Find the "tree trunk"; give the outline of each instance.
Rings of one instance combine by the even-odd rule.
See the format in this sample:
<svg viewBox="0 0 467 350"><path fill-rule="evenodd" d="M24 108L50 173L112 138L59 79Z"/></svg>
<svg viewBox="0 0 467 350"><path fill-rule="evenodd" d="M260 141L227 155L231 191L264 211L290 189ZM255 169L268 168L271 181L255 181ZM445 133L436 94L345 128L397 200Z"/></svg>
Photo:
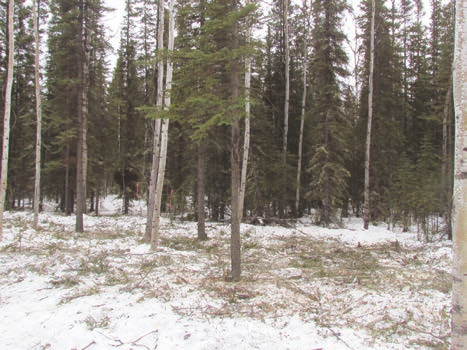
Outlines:
<svg viewBox="0 0 467 350"><path fill-rule="evenodd" d="M256 215L260 217L262 217L264 213L263 202L260 187L260 182L257 169L256 164L254 160L253 152L254 148L252 144L251 151L251 156L252 162L251 160L252 166L253 176L255 184L255 191L257 204L256 207Z"/></svg>
<svg viewBox="0 0 467 350"><path fill-rule="evenodd" d="M38 22L39 4L38 0L33 0L33 20L35 43L35 84L36 106L36 127L35 172L34 199L34 228L38 229L40 201L40 191L41 159L41 128L42 124L41 103L41 92L39 72L40 68L40 56L39 58L40 50L39 25Z"/></svg>
<svg viewBox="0 0 467 350"><path fill-rule="evenodd" d="M233 109L232 124L232 138L231 161L231 191L232 195L231 204L232 208L231 223L231 277L233 281L239 281L241 277L241 254L240 231L240 215L239 211L240 207L239 194L240 168L239 170L240 158L240 133L238 112ZM239 97L238 74L238 58L234 57L231 63L231 77L232 99L234 104ZM238 48L238 23L235 21L232 27L232 51L235 52ZM237 11L237 0L232 1L232 12Z"/></svg>
<svg viewBox="0 0 467 350"><path fill-rule="evenodd" d="M288 184L287 179L287 158L288 128L289 110L290 88L290 79L289 64L290 60L289 43L288 13L288 0L283 0L283 10L284 32L285 60L285 92L284 115L284 123L283 146L283 205L282 203L283 214L286 218L287 214L287 188Z"/></svg>
<svg viewBox="0 0 467 350"><path fill-rule="evenodd" d="M169 120L170 119L165 118L162 123L160 154L154 204L154 210L152 224L151 245L151 249L155 250L158 245L159 230L161 207L161 203L162 195L165 173L167 154ZM174 43L174 0L169 1L168 46L167 71L166 75L165 96L164 106L167 111L169 109L171 101L171 95L172 79L173 65L171 55L173 51ZM164 1L161 1L162 14L163 10Z"/></svg>
<svg viewBox="0 0 467 350"><path fill-rule="evenodd" d="M307 79L308 57L308 47L309 31L311 27L309 17L310 15L305 8L307 21L307 26L304 49L303 77L303 87L302 104L300 125L299 144L298 154L297 177L297 183L295 204L295 208L296 216L300 216L300 198L301 176L302 158L303 140L304 126L306 107L307 85Z"/></svg>
<svg viewBox="0 0 467 350"><path fill-rule="evenodd" d="M243 157L241 174L241 178L239 200L239 221L241 222L243 215L244 200L246 188L247 169L249 152L250 136L250 99L251 77L251 58L247 55L245 65L245 125L244 138ZM247 43L250 43L250 36L251 38L250 28L247 28ZM247 5L249 4L249 0L246 1Z"/></svg>
<svg viewBox="0 0 467 350"><path fill-rule="evenodd" d="M455 186L453 226L454 230L453 243L453 251L454 255L453 266L452 319L452 350L467 349L467 202L467 134L467 85L466 81L467 69L467 1L457 1L456 12L455 52L454 65L454 100L456 119L456 141Z"/></svg>
<svg viewBox="0 0 467 350"><path fill-rule="evenodd" d="M153 154L151 174L151 180L149 192L148 210L148 214L146 226L145 240L152 243L152 238L154 218L157 182L159 170L160 142L161 119L157 119L154 123L153 148ZM157 63L157 82L156 103L156 107L158 110L162 110L163 100L163 80L164 70L163 61L160 57ZM158 31L157 39L159 52L162 52L163 48L164 20L164 1L160 1L158 7L159 16L158 21Z"/></svg>
<svg viewBox="0 0 467 350"><path fill-rule="evenodd" d="M67 140L67 142L65 154L65 173L64 194L64 201L63 210L67 216L71 214L69 203L70 190L69 192L69 171L70 151L70 147ZM68 134L68 122L67 124L67 136Z"/></svg>
<svg viewBox="0 0 467 350"><path fill-rule="evenodd" d="M96 187L95 209L95 215L98 216L99 216L100 192L100 180L98 177Z"/></svg>
<svg viewBox="0 0 467 350"><path fill-rule="evenodd" d="M13 22L14 8L14 0L9 0L8 7L8 64L7 81L5 95L4 125L1 172L0 185L0 240L2 239L3 229L3 216L7 185L9 150L10 124L11 106L11 96L13 80L14 54L14 26Z"/></svg>
<svg viewBox="0 0 467 350"><path fill-rule="evenodd" d="M452 239L452 225L451 221L452 213L452 204L450 199L452 195L453 163L451 155L452 154L451 137L452 139L451 130L451 123L452 123L450 115L452 107L452 84L449 84L449 87L445 97L445 103L443 111L443 133L442 156L442 179L443 187L447 196L445 207L446 227L448 239Z"/></svg>
<svg viewBox="0 0 467 350"><path fill-rule="evenodd" d="M144 239L147 244L151 242L152 227L152 223L154 210L154 194L156 190L157 177L158 171L160 148L160 139L161 119L156 119L153 124L153 151L152 160L151 177L150 181L148 202L147 211L147 220Z"/></svg>
<svg viewBox="0 0 467 350"><path fill-rule="evenodd" d="M371 137L371 133L373 113L373 85L374 63L374 58L375 44L374 40L375 32L375 22L376 4L376 0L372 0L371 32L370 43L370 61L369 84L368 109L368 117L367 130L366 145L365 168L364 198L364 206L363 210L364 222L364 229L368 230L370 218L370 159Z"/></svg>
<svg viewBox="0 0 467 350"><path fill-rule="evenodd" d="M86 0L80 0L80 21L79 42L82 50L78 65L78 78L81 86L78 95L78 129L77 152L77 173L76 178L77 194L76 221L75 232L79 233L84 231L83 217L86 211L86 189L87 167L87 123L88 101L87 96L89 69L89 59L90 51L89 47L90 35L89 30L90 24L87 22L89 17L87 4Z"/></svg>
<svg viewBox="0 0 467 350"><path fill-rule="evenodd" d="M205 229L205 141L201 140L198 146L197 182L197 224L198 240L205 240L208 238Z"/></svg>

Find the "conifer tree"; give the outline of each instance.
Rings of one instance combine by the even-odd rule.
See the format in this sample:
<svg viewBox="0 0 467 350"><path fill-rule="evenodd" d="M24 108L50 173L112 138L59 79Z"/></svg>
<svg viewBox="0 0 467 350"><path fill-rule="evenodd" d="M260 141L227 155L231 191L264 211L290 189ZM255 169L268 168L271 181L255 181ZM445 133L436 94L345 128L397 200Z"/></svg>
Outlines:
<svg viewBox="0 0 467 350"><path fill-rule="evenodd" d="M40 194L41 156L41 150L42 118L41 101L40 70L40 56L39 58L40 50L39 23L39 11L40 7L37 0L33 0L33 20L35 43L35 75L36 119L36 146L35 150L36 154L35 165L35 174L34 197L34 228L37 229L38 225Z"/></svg>
<svg viewBox="0 0 467 350"><path fill-rule="evenodd" d="M75 232L79 233L84 231L84 226L83 217L86 212L86 191L87 169L87 131L88 109L89 68L90 60L91 20L93 10L87 0L79 0L78 26L77 47L79 51L77 66L78 70L77 75L78 84L77 99L77 160L76 169L77 167L76 181L76 199L77 203L76 208L76 217Z"/></svg>
<svg viewBox="0 0 467 350"><path fill-rule="evenodd" d="M303 1L302 11L303 10L305 24L304 27L303 59L303 89L301 111L300 126L299 139L298 152L297 175L297 185L296 192L295 207L296 215L298 216L300 212L300 198L301 176L302 167L303 151L304 126L306 110L307 92L307 88L308 82L307 78L308 68L308 48L310 39L311 19L311 10L308 6L306 1Z"/></svg>
<svg viewBox="0 0 467 350"><path fill-rule="evenodd" d="M239 211L240 207L239 198L240 172L240 137L238 109L235 106L232 110L232 125L231 172L231 197L232 195L231 208L232 212L231 219L231 240L230 244L231 252L231 276L233 281L240 281L241 273L241 254L240 231L240 218ZM238 69L238 58L234 56L231 62L231 79L232 101L235 105L239 96ZM234 53L239 48L238 37L238 26L236 18L231 27L232 32L231 34L232 42L231 47ZM237 10L237 1L233 0L231 6L231 10L234 14Z"/></svg>
<svg viewBox="0 0 467 350"><path fill-rule="evenodd" d="M343 137L343 131L347 126L347 122L342 112L342 96L339 79L347 75L345 68L347 57L342 48L342 44L345 39L345 35L340 29L343 13L346 7L345 1L328 0L313 4L314 25L312 38L313 53L311 64L312 85L315 99L313 109L315 128L314 138L316 141L314 155L307 170L314 176L309 194L319 205L321 209L321 220L327 227L332 221L332 211L340 206L346 194L347 178L350 174L344 165L348 150Z"/></svg>
<svg viewBox="0 0 467 350"><path fill-rule="evenodd" d="M374 67L375 45L375 26L376 4L376 0L372 0L371 4L370 37L370 59L369 66L370 64L368 79L368 118L366 134L365 165L365 174L364 197L364 229L368 229L370 217L370 166L371 144L373 113L373 103L374 81Z"/></svg>
<svg viewBox="0 0 467 350"><path fill-rule="evenodd" d="M10 132L10 143L8 173L8 186L6 197L5 208L8 209L18 207L24 207L24 202L26 198L31 198L34 189L32 185L31 179L34 175L34 151L34 124L33 120L34 100L34 38L32 29L30 23L32 19L31 7L24 2L17 2L15 6L16 9L14 30L15 40L15 58L14 77L12 89L11 112L15 119Z"/></svg>
<svg viewBox="0 0 467 350"><path fill-rule="evenodd" d="M136 198L137 184L141 178L141 169L144 162L144 144L145 122L141 112L136 109L141 107L144 96L136 58L138 43L135 37L135 14L133 10L134 0L126 0L124 23L121 32L121 39L117 62L109 89L109 109L113 116L114 142L118 151L115 158L114 179L120 188L122 199L122 214L128 214L131 200Z"/></svg>
<svg viewBox="0 0 467 350"><path fill-rule="evenodd" d="M380 1L375 1L375 11L373 93L372 104L373 110L371 144L371 155L369 171L369 209L367 222L386 218L390 216L389 199L391 181L396 170L395 166L404 149L404 134L402 129L404 114L400 112L400 108L403 104L402 74L400 60L393 40L388 8ZM360 23L363 33L363 39L364 61L361 78L363 82L359 106L359 122L356 129L360 139L365 140L369 111L369 86L370 64L371 16L372 10L371 1L364 1L362 9L363 14L360 19ZM361 149L365 151L365 145L361 144ZM362 156L361 167L363 168L364 160Z"/></svg>

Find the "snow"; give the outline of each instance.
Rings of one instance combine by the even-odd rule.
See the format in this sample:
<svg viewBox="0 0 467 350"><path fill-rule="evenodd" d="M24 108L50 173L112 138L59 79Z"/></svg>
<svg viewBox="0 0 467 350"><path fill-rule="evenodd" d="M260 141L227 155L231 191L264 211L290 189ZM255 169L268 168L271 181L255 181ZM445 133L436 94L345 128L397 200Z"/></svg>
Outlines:
<svg viewBox="0 0 467 350"><path fill-rule="evenodd" d="M3 239L0 243L0 343L2 349L302 349L408 349L449 348L451 243L438 236L432 236L432 242L418 242L416 230L405 234L398 228L388 231L386 225L373 226L367 231L363 230L359 219L345 219L340 227L330 229L314 226L305 218L293 227L241 225L243 280L237 283L226 282L229 266L229 225L207 222L208 242L196 242L196 224L163 218L159 250L152 252L142 239L145 225L145 207L143 202L135 202L129 216L119 216L121 200L109 195L101 206L102 216L85 215L85 233L76 237L73 231L74 219L54 212L52 204L40 217L41 230L32 230L32 212L5 212Z"/></svg>

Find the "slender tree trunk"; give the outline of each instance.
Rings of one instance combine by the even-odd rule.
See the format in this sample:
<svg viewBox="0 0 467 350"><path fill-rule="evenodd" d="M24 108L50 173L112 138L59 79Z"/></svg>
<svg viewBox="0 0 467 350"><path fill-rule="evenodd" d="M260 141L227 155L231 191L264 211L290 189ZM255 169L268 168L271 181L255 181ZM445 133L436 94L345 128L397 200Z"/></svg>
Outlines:
<svg viewBox="0 0 467 350"><path fill-rule="evenodd" d="M451 154L452 150L449 146L451 142L450 124L452 123L450 115L452 102L452 84L450 84L445 98L445 103L443 113L443 134L442 157L442 178L443 186L448 196L448 200L445 206L445 211L447 234L448 238L452 240L452 225L451 221L452 213L452 204L450 199L452 195L453 165Z"/></svg>
<svg viewBox="0 0 467 350"><path fill-rule="evenodd" d="M148 210L148 214L146 226L145 240L152 243L152 238L154 218L157 182L159 170L160 144L161 119L156 119L154 123L153 148L153 153L151 175L151 180L149 192ZM164 67L162 58L160 56L157 63L157 82L156 103L156 107L158 110L162 110L163 100L163 85ZM164 1L160 1L158 8L159 17L158 20L158 31L157 40L159 53L161 53L164 47L163 45L164 29Z"/></svg>
<svg viewBox="0 0 467 350"><path fill-rule="evenodd" d="M96 191L95 214L97 216L99 216L99 212L100 196L100 180L98 177L96 187Z"/></svg>
<svg viewBox="0 0 467 350"><path fill-rule="evenodd" d="M231 204L232 208L231 225L231 277L233 281L239 281L241 277L241 253L240 230L240 216L239 211L240 207L239 194L240 170L239 168L240 162L240 133L238 112L234 109L232 119L232 138L231 161L231 189L232 197ZM232 98L234 104L239 97L238 68L238 58L234 57L231 63L231 78ZM238 23L235 21L232 27L232 51L235 52L238 48ZM237 11L237 0L232 0L232 12Z"/></svg>
<svg viewBox="0 0 467 350"><path fill-rule="evenodd" d="M304 49L303 77L303 87L302 104L300 125L299 144L298 154L297 177L297 184L296 193L295 206L296 216L300 215L300 196L301 178L302 156L303 142L304 126L306 107L307 85L307 79L308 57L308 43L310 26L309 15L308 11L306 11L307 22L307 26Z"/></svg>
<svg viewBox="0 0 467 350"><path fill-rule="evenodd" d="M14 10L14 0L9 0L8 7L8 63L7 82L5 94L4 128L3 133L3 142L0 187L0 240L2 239L3 231L3 214L5 205L5 201L7 185L9 150L10 124L11 106L11 96L13 80L14 54L14 26L13 22Z"/></svg>
<svg viewBox="0 0 467 350"><path fill-rule="evenodd" d="M70 201L69 198L70 194L69 187L69 171L70 151L70 147L67 140L65 159L66 164L65 167L65 174L64 195L64 210L66 215L70 215L71 213L70 204L69 206ZM67 136L68 134L68 122L67 124Z"/></svg>
<svg viewBox="0 0 467 350"><path fill-rule="evenodd" d="M286 81L285 84L285 93L284 116L284 123L283 146L283 206L283 212L284 216L287 216L287 172L287 158L288 128L289 110L290 88L290 73L289 64L290 60L289 39L288 14L288 0L283 0L283 10L284 32L285 60L285 77Z"/></svg>
<svg viewBox="0 0 467 350"><path fill-rule="evenodd" d="M78 76L81 86L78 95L78 134L77 157L77 173L76 177L77 195L76 220L75 232L79 233L84 231L83 217L86 211L86 189L87 167L87 123L88 101L87 93L88 87L89 65L89 54L90 56L89 42L90 38L88 18L88 5L86 0L81 0L80 4L81 18L79 38L79 42L82 49L80 61L78 64Z"/></svg>
<svg viewBox="0 0 467 350"><path fill-rule="evenodd" d="M367 130L366 145L365 168L364 198L364 206L363 210L364 222L364 229L368 230L370 218L370 159L371 137L371 133L373 113L373 86L374 64L374 58L375 44L374 40L375 32L375 22L376 4L376 0L372 0L371 30L370 45L370 61L369 84L368 109L368 117Z"/></svg>
<svg viewBox="0 0 467 350"><path fill-rule="evenodd" d="M147 211L147 220L145 232L145 242L150 244L151 240L152 228L152 223L154 211L154 194L156 190L157 177L158 171L159 162L160 146L160 141L161 119L156 119L153 124L153 149L151 175L149 190L148 204Z"/></svg>
<svg viewBox="0 0 467 350"><path fill-rule="evenodd" d="M454 69L454 97L456 120L456 149L454 207L453 224L454 229L453 244L453 251L454 255L453 266L452 319L452 350L467 349L467 202L467 134L467 84L466 80L467 72L467 1L457 1L456 12L455 48Z"/></svg>
<svg viewBox="0 0 467 350"><path fill-rule="evenodd" d="M167 154L169 119L165 118L162 123L160 155L154 205L154 211L152 223L151 245L151 249L155 250L158 244L159 230L162 194L164 181L167 155ZM169 109L171 101L171 95L172 79L173 65L171 57L174 45L174 0L169 1L168 46L167 71L166 75L165 98L164 104L167 111ZM162 1L162 7L164 2Z"/></svg>
<svg viewBox="0 0 467 350"><path fill-rule="evenodd" d="M36 106L36 127L35 172L34 199L34 228L38 229L40 201L40 188L41 180L40 182L41 168L41 129L42 125L41 102L41 92L39 72L40 70L40 49L39 26L38 22L39 4L39 0L33 0L33 20L35 43L35 84Z"/></svg>
<svg viewBox="0 0 467 350"><path fill-rule="evenodd" d="M329 169L327 165L325 169L324 192L324 200L323 204L324 208L324 222L327 227L330 225L331 217L331 204L330 200L331 194L331 190ZM329 149L330 137L329 125L330 123L330 114L328 110L325 119L324 142L324 146L327 150ZM330 153L326 152L325 159L325 163L326 165L330 164L330 159L329 154Z"/></svg>
<svg viewBox="0 0 467 350"><path fill-rule="evenodd" d="M244 200L246 188L247 173L248 159L249 155L250 133L250 99L251 77L251 58L248 56L245 63L245 125L244 138L243 157L241 173L241 178L239 200L239 221L241 222L243 216ZM247 43L250 43L251 38L250 27L247 30ZM247 0L247 5L251 2Z"/></svg>
<svg viewBox="0 0 467 350"><path fill-rule="evenodd" d="M208 238L205 229L205 141L201 140L198 146L198 150L197 179L197 224L198 240L205 240Z"/></svg>
<svg viewBox="0 0 467 350"><path fill-rule="evenodd" d="M253 154L254 150L254 146L252 143L251 148L251 158L253 177L255 184L256 204L257 202L256 209L256 215L260 217L262 217L264 213L263 202L260 187L260 182L257 169L256 164L254 160L255 159Z"/></svg>

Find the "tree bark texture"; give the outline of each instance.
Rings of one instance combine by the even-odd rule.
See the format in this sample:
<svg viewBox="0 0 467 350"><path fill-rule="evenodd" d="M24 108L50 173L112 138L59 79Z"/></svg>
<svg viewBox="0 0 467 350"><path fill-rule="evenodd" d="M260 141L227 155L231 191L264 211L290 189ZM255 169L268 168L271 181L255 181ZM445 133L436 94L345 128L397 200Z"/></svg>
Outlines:
<svg viewBox="0 0 467 350"><path fill-rule="evenodd" d="M288 12L288 0L282 0L283 4L284 37L285 55L285 92L284 115L284 122L283 145L283 209L282 207L284 216L287 216L287 189L288 185L287 178L287 153L288 133L288 129L290 90L290 73L289 64L290 60L289 39Z"/></svg>
<svg viewBox="0 0 467 350"><path fill-rule="evenodd" d="M364 194L364 206L363 210L364 228L367 230L369 226L370 216L370 160L371 138L373 111L373 86L374 64L374 59L375 43L374 39L375 33L376 0L372 0L371 30L370 36L370 61L369 84L368 109L368 118L367 127L366 144L365 167Z"/></svg>
<svg viewBox="0 0 467 350"><path fill-rule="evenodd" d="M239 209L240 209L239 197L240 165L240 132L238 111L234 109L232 117L232 131L231 166L231 191L232 195L231 204L232 209L231 222L231 277L233 281L239 281L241 277L241 253ZM231 63L231 78L232 98L234 104L239 96L238 67L238 58L234 57ZM236 51L238 47L238 23L235 21L232 27L232 51ZM232 0L232 10L234 13L237 9L237 0Z"/></svg>
<svg viewBox="0 0 467 350"><path fill-rule="evenodd" d="M161 119L158 119L153 122L153 146L152 159L151 176L150 181L148 202L147 213L147 221L144 238L146 243L151 243L152 226L152 222L154 210L154 194L156 190L157 177L158 171L159 160L160 150L160 141Z"/></svg>
<svg viewBox="0 0 467 350"><path fill-rule="evenodd" d="M457 1L456 10L455 52L454 65L454 97L456 121L456 147L455 178L454 207L453 226L454 230L453 241L453 278L452 307L452 350L467 349L467 78L467 1Z"/></svg>
<svg viewBox="0 0 467 350"><path fill-rule="evenodd" d="M150 241L152 246L156 247L157 243L155 240L153 244L153 231L157 185L157 179L159 171L160 147L160 140L161 120L157 119L154 124L153 145L153 159L151 173L151 182L149 192L148 215L146 227L146 239ZM164 67L162 58L160 56L157 63L157 80L156 103L156 107L158 110L162 110L163 100L163 83ZM159 14L157 40L159 53L161 53L164 47L163 43L164 25L164 1L160 1L158 9Z"/></svg>
<svg viewBox="0 0 467 350"><path fill-rule="evenodd" d="M78 129L77 152L77 172L76 179L77 193L76 220L75 233L84 232L84 225L83 218L86 211L86 189L87 167L87 123L88 101L87 93L88 87L89 65L90 48L89 47L90 42L89 23L87 23L90 17L87 12L88 10L87 2L84 0L80 0L80 26L78 42L80 43L82 52L78 64L78 79L80 83L80 90L78 93Z"/></svg>
<svg viewBox="0 0 467 350"><path fill-rule="evenodd" d="M241 222L243 215L244 201L246 188L247 174L248 159L249 155L250 133L250 99L251 77L251 58L246 56L245 69L245 124L244 139L243 156L241 174L240 192L239 199L239 221ZM250 43L251 32L249 27L247 30L247 42ZM247 0L247 4L249 4L249 0Z"/></svg>
<svg viewBox="0 0 467 350"><path fill-rule="evenodd" d="M308 55L308 50L307 39L304 50L304 52L303 75L303 87L302 104L300 124L299 144L298 153L297 176L297 185L296 192L295 207L296 215L299 216L300 196L301 176L302 160L303 138L304 130L304 126L306 107L307 83L307 77Z"/></svg>
<svg viewBox="0 0 467 350"><path fill-rule="evenodd" d="M205 141L201 140L198 146L197 154L198 158L197 171L197 230L198 240L205 240L208 238L205 229Z"/></svg>
<svg viewBox="0 0 467 350"><path fill-rule="evenodd" d="M8 67L5 97L4 127L3 134L2 161L0 184L0 240L2 239L3 229L3 214L5 205L5 201L7 185L9 150L10 124L11 108L11 96L13 81L14 53L14 26L13 22L14 8L14 0L9 0L8 5Z"/></svg>
<svg viewBox="0 0 467 350"><path fill-rule="evenodd" d="M40 186L41 182L40 178L41 174L41 130L42 124L41 101L41 91L39 71L40 69L40 44L38 16L39 10L39 0L33 0L33 20L35 43L35 86L36 108L36 144L35 153L35 174L34 197L34 228L38 229L40 198Z"/></svg>
<svg viewBox="0 0 467 350"><path fill-rule="evenodd" d="M155 250L158 244L162 195L164 181L167 155L168 139L169 119L165 118L162 123L161 138L160 155L156 187L152 225L151 244L151 249ZM165 97L164 105L166 110L168 110L170 106L171 100L172 74L173 70L173 63L171 57L174 45L174 0L169 0L168 47L167 70L166 74ZM163 0L162 3L162 14L163 12Z"/></svg>

